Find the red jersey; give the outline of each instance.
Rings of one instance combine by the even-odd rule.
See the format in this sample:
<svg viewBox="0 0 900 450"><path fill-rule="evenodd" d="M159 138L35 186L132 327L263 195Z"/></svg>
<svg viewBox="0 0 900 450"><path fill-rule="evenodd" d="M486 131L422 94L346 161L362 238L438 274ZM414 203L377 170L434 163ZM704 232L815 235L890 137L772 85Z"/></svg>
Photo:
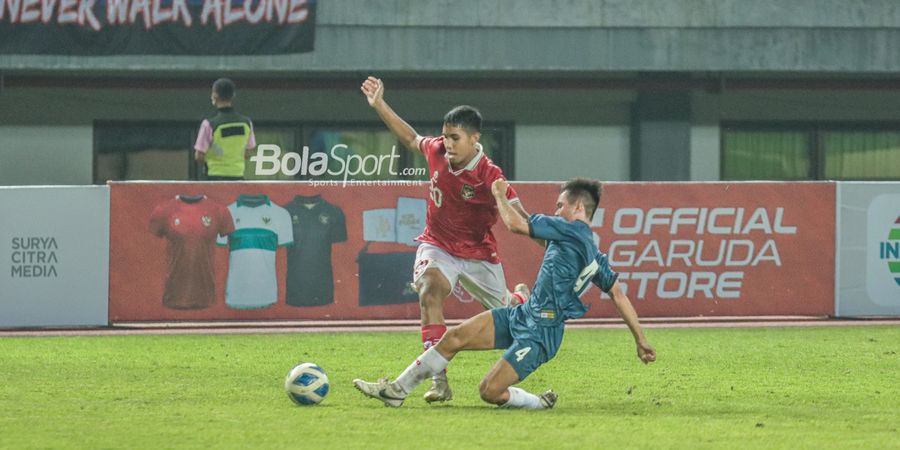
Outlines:
<svg viewBox="0 0 900 450"><path fill-rule="evenodd" d="M467 166L457 171L452 170L446 156L446 149L443 143L443 137L427 137L420 141L419 148L426 157L431 177L425 230L416 240L434 245L459 258L482 260L499 264L496 241L491 229L499 217L499 212L491 191L492 182L504 178L501 170L479 149L477 154ZM517 194L510 186L506 194L508 199L517 201Z"/></svg>
<svg viewBox="0 0 900 450"><path fill-rule="evenodd" d="M216 245L217 234L226 235L234 231L234 227L231 215L225 207L209 200L204 196L196 200L190 197L178 196L158 205L151 215L150 228L155 235L166 238L168 242L167 250L168 272L163 299L163 305L179 309L195 309L208 307L215 302L215 277L213 251Z"/></svg>

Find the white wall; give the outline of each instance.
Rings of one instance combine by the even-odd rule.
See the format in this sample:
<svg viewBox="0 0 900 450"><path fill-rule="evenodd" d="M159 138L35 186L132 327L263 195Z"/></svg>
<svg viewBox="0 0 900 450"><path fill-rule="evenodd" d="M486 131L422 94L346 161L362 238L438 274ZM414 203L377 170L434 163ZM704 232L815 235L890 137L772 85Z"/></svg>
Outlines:
<svg viewBox="0 0 900 450"><path fill-rule="evenodd" d="M47 185L92 184L93 148L93 131L90 125L84 126L0 126L0 185Z"/></svg>
<svg viewBox="0 0 900 450"><path fill-rule="evenodd" d="M527 126L521 125L515 127L515 179L521 181L561 181L578 176L594 178L604 181L625 181L630 179L630 141L629 128L625 126Z"/></svg>
<svg viewBox="0 0 900 450"><path fill-rule="evenodd" d="M691 138L690 151L691 155L690 170L690 181L716 181L720 180L720 161L721 157L720 142L720 129L718 125L695 125L691 127Z"/></svg>
<svg viewBox="0 0 900 450"><path fill-rule="evenodd" d="M690 167L690 181L719 181L721 174L721 137L720 126L722 103L721 96L704 92L695 92L692 96L692 118L690 152L691 156Z"/></svg>

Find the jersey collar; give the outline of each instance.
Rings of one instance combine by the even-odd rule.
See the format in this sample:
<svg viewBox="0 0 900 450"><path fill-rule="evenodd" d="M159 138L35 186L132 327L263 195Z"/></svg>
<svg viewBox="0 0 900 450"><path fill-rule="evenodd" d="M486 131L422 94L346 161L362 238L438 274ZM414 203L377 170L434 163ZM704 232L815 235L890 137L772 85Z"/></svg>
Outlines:
<svg viewBox="0 0 900 450"><path fill-rule="evenodd" d="M244 206L251 207L255 207L263 205L272 205L270 200L265 194L251 195L240 194L236 201L236 205L239 207Z"/></svg>
<svg viewBox="0 0 900 450"><path fill-rule="evenodd" d="M460 175L464 171L470 171L474 169L477 165L484 155L483 150L483 146L479 143L475 143L476 155L472 159L466 166L461 169L457 170L453 170L448 161L448 168L450 172L454 175Z"/></svg>
<svg viewBox="0 0 900 450"><path fill-rule="evenodd" d="M186 195L180 194L175 196L176 199L184 203L191 204L195 204L206 199L206 195Z"/></svg>

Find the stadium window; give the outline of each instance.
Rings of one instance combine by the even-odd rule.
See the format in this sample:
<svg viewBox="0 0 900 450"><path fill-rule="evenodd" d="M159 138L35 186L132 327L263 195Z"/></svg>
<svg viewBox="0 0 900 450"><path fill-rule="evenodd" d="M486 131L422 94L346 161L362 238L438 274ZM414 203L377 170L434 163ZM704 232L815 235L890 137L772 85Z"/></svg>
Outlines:
<svg viewBox="0 0 900 450"><path fill-rule="evenodd" d="M161 123L95 122L94 127L94 183L101 184L111 180L191 180L196 170L190 150L193 144L194 124L184 123Z"/></svg>
<svg viewBox="0 0 900 450"><path fill-rule="evenodd" d="M821 143L824 155L824 175L825 179L844 180L900 180L900 131L822 131Z"/></svg>
<svg viewBox="0 0 900 450"><path fill-rule="evenodd" d="M722 180L753 180L757 179L776 180L801 180L810 178L810 146L808 133L791 131L753 131L725 130L722 141L723 150L722 163Z"/></svg>
<svg viewBox="0 0 900 450"><path fill-rule="evenodd" d="M869 124L741 124L722 125L721 153L721 180L900 180L900 130Z"/></svg>

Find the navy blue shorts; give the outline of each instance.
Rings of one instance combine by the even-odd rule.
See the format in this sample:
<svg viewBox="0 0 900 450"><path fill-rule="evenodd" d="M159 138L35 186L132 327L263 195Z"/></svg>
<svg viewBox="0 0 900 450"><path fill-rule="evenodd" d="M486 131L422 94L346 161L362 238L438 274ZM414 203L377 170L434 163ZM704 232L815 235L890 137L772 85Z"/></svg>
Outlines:
<svg viewBox="0 0 900 450"><path fill-rule="evenodd" d="M540 366L554 357L558 350L562 340L563 330L563 324L550 327L542 327L535 324L528 316L528 312L520 305L510 308L496 308L491 310L495 329L495 349L506 349L502 357L513 366L521 382Z"/></svg>

